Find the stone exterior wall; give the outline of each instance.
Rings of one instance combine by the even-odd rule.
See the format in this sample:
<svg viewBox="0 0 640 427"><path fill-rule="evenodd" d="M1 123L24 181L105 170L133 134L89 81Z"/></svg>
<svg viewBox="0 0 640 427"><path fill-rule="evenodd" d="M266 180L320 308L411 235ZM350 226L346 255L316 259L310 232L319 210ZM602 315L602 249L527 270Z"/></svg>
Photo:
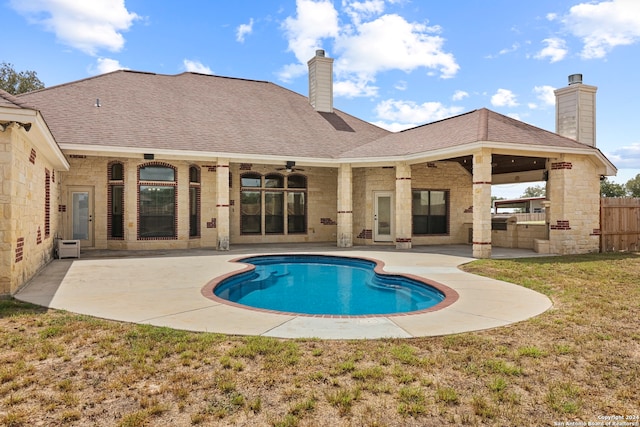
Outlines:
<svg viewBox="0 0 640 427"><path fill-rule="evenodd" d="M215 248L217 244L219 219L216 194L216 162L200 162L91 157L87 156L70 156L71 172L64 174L60 221L64 225L61 235L65 238L71 238L70 231L71 214L69 195L73 188L88 187L93 189L94 201L94 249L152 250L157 249ZM240 175L244 172L256 172L264 175L268 173L280 173L285 176L285 172L276 170L280 165L252 165L232 163L229 168L231 176L231 185L229 197L230 227L231 244L296 242L331 242L336 240L337 210L337 170L332 168L304 168L300 173L307 177L307 233L284 235L240 235ZM138 219L138 178L137 173L138 167L147 164L161 164L175 167L177 174L177 238L139 240L137 235ZM123 239L108 238L108 165L114 161L121 162L124 167L125 230ZM196 166L200 172L200 237L189 237L189 166Z"/></svg>
<svg viewBox="0 0 640 427"><path fill-rule="evenodd" d="M413 245L438 244L453 244L468 243L468 228L464 224L472 221L472 211L473 200L471 175L457 163L438 162L431 164L420 164L412 166L412 189L445 190L449 191L449 235L435 236L413 236Z"/></svg>
<svg viewBox="0 0 640 427"><path fill-rule="evenodd" d="M423 236L412 236L412 245L467 243L468 229L464 224L472 221L472 191L471 187L472 179L469 173L456 163L442 162L411 165L411 188L426 190L447 190L449 194L449 234L445 235ZM374 195L376 191L387 191L396 193L396 175L395 168L383 167L375 168L354 168L353 177L354 244L366 245L377 244L389 244L394 242L374 242L373 235ZM404 202L410 211L411 201L410 193ZM396 200L395 205L400 201Z"/></svg>
<svg viewBox="0 0 640 427"><path fill-rule="evenodd" d="M394 167L370 167L366 168L354 168L353 175L353 192L354 244L364 245L381 244L385 245L396 244L393 242L374 242L373 234L374 222L374 200L375 192L381 191L390 192L395 192L396 173Z"/></svg>
<svg viewBox="0 0 640 427"><path fill-rule="evenodd" d="M216 179L215 168L212 164L200 162L153 160L81 156L69 156L70 172L64 173L62 178L63 188L61 195L59 218L62 225L61 236L66 239L71 239L71 208L70 193L75 188L91 188L93 193L93 249L104 249L152 250L157 249L183 249L195 247L215 247L217 235L214 227L216 215L215 186ZM175 168L177 181L177 238L148 239L142 240L138 239L138 167L152 164L159 164ZM108 169L111 162L121 162L124 168L124 238L111 238L108 234ZM200 172L200 237L189 237L189 169L195 165Z"/></svg>
<svg viewBox="0 0 640 427"><path fill-rule="evenodd" d="M1 180L0 193L0 295L13 294L23 285L44 265L52 259L55 237L58 233L59 227L57 212L60 189L60 175L32 142L28 138L29 134L15 127L10 127L4 132L0 132L0 176Z"/></svg>
<svg viewBox="0 0 640 427"><path fill-rule="evenodd" d="M549 178L547 182L546 194L550 204L548 208L550 251L557 254L573 254L593 252L599 252L600 227L599 222L600 196L600 175L595 165L586 156L572 155L564 155L557 158L549 159Z"/></svg>
<svg viewBox="0 0 640 427"><path fill-rule="evenodd" d="M534 239L538 239L545 240L547 235L545 224L522 224L510 223L507 230L492 230L492 246L508 248L534 249Z"/></svg>
<svg viewBox="0 0 640 427"><path fill-rule="evenodd" d="M307 233L294 234L240 235L240 175L245 172L255 172L263 175L273 173L279 173L286 177L287 172L277 170L282 165L261 165L237 164L231 163L230 168L232 179L232 186L230 192L230 200L231 244L272 243L336 242L337 224L337 168L303 167L304 171L295 172L305 176L307 180Z"/></svg>

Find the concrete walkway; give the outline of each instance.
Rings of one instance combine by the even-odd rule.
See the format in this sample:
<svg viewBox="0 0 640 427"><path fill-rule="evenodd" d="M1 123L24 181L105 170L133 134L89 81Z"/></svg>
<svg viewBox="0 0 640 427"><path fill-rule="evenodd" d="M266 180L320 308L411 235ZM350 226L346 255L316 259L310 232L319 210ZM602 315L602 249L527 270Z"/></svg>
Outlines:
<svg viewBox="0 0 640 427"><path fill-rule="evenodd" d="M126 252L102 251L84 251L80 259L54 260L15 295L16 299L47 307L119 321L170 327L177 329L244 335L260 335L285 338L355 339L392 337L399 338L445 335L504 326L536 316L553 305L546 296L519 286L462 272L457 266L472 261L470 246L462 245L417 248L409 251L399 251L376 247L361 247L345 250L319 245L289 245L285 246L247 246L235 248L228 252L209 250ZM385 263L384 271L411 274L441 283L457 291L459 298L454 304L436 311L398 316L336 318L290 315L236 307L214 301L203 296L200 290L216 277L243 269L244 265L229 261L240 256L265 253L295 253L326 254L373 258ZM495 249L493 257L508 258L522 256L537 256L532 251Z"/></svg>

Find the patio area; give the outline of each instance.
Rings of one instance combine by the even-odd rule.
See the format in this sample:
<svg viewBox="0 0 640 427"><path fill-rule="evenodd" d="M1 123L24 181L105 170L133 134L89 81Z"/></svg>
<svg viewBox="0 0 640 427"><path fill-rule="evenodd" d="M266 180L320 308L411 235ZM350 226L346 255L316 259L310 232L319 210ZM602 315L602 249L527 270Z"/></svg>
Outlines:
<svg viewBox="0 0 640 427"><path fill-rule="evenodd" d="M16 299L51 308L113 320L167 327L178 329L236 335L260 335L283 338L354 339L401 338L445 335L504 326L539 315L551 307L552 303L546 296L519 286L462 272L457 266L472 261L470 245L424 246L401 252L390 247L356 247L345 250L325 244L290 244L286 245L234 245L231 250L223 252L207 249L148 251L83 250L80 259L60 259L52 261L15 295ZM459 294L458 301L444 308L431 312L389 316L338 318L284 314L236 307L211 300L202 295L202 289L216 277L244 269L244 264L229 262L241 256L267 253L325 254L372 258L382 261L386 272L411 274L448 286ZM531 250L493 248L492 258L511 258L539 256Z"/></svg>

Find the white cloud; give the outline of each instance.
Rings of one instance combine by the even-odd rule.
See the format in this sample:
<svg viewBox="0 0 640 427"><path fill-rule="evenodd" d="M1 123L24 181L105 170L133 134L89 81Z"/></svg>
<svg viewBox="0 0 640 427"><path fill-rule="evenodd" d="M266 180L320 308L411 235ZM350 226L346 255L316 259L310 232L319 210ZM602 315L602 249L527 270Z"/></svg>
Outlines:
<svg viewBox="0 0 640 427"><path fill-rule="evenodd" d="M375 109L377 116L385 122L395 122L395 127L400 123L406 124L407 128L425 123L443 119L460 113L463 111L462 107L447 107L439 102L428 102L420 104L410 101L389 99L378 103Z"/></svg>
<svg viewBox="0 0 640 427"><path fill-rule="evenodd" d="M370 85L368 80L344 80L335 82L333 89L334 96L338 97L342 96L347 98L362 97L376 97L378 92L378 87Z"/></svg>
<svg viewBox="0 0 640 427"><path fill-rule="evenodd" d="M519 105L517 101L516 96L511 90L505 89L500 88L491 98L491 105L498 107L503 107L505 106L510 107L514 107Z"/></svg>
<svg viewBox="0 0 640 427"><path fill-rule="evenodd" d="M543 40L543 43L546 43L546 47L539 51L535 56L536 59L544 59L549 58L550 63L554 63L564 59L568 52L565 40L558 38L548 38Z"/></svg>
<svg viewBox="0 0 640 427"><path fill-rule="evenodd" d="M439 70L442 78L449 78L454 76L460 68L453 55L442 50L444 38L433 34L440 31L439 27L431 27L418 23L410 23L400 16L394 15L384 15L374 20L363 23L357 27L355 33L343 35L336 40L336 51L341 55L336 61L336 69L337 73L372 76L380 72L390 70L399 70L410 72L421 67Z"/></svg>
<svg viewBox="0 0 640 427"><path fill-rule="evenodd" d="M403 91L407 90L408 86L408 84L406 81L402 80L399 80L394 86L395 89L399 91Z"/></svg>
<svg viewBox="0 0 640 427"><path fill-rule="evenodd" d="M640 40L640 2L636 0L613 0L611 1L592 2L578 4L570 8L569 14L564 17L562 21L568 30L575 36L581 38L584 45L580 56L585 59L604 58L614 47L633 44Z"/></svg>
<svg viewBox="0 0 640 427"><path fill-rule="evenodd" d="M321 44L321 39L332 37L337 37L339 33L338 14L331 1L325 0L314 1L310 0L297 0L296 17L287 17L284 22L283 25L288 41L288 47L289 51L293 52L300 64L305 64L313 56L315 51Z"/></svg>
<svg viewBox="0 0 640 427"><path fill-rule="evenodd" d="M605 153L608 159L618 168L623 169L623 168L638 169L640 164L640 143L633 143L630 145L624 146L617 149L609 153Z"/></svg>
<svg viewBox="0 0 640 427"><path fill-rule="evenodd" d="M505 48L499 51L499 55L504 55L508 53L514 52L519 49L520 46L519 43L513 43L510 48Z"/></svg>
<svg viewBox="0 0 640 427"><path fill-rule="evenodd" d="M182 64L187 72L191 72L203 74L213 74L213 71L209 67L202 64L201 62L192 60L184 59Z"/></svg>
<svg viewBox="0 0 640 427"><path fill-rule="evenodd" d="M94 0L88 1L66 0L10 0L11 7L24 16L32 23L42 25L46 30L54 33L60 42L91 55L96 55L99 50L104 49L115 52L120 51L123 47L125 42L122 32L128 30L136 19L141 19L138 15L127 10L123 0Z"/></svg>
<svg viewBox="0 0 640 427"><path fill-rule="evenodd" d="M465 98L469 97L469 93L465 91L460 90L456 90L453 95L452 98L453 101L459 101Z"/></svg>
<svg viewBox="0 0 640 427"><path fill-rule="evenodd" d="M306 64L297 63L293 64L288 64L283 66L281 70L277 72L278 79L284 82L289 83L298 77L307 73L307 68ZM334 94L335 92L335 85L334 83Z"/></svg>
<svg viewBox="0 0 640 427"><path fill-rule="evenodd" d="M542 101L545 106L554 106L556 101L555 94L554 95L555 88L551 86L547 85L541 86L535 86L533 91L538 99Z"/></svg>
<svg viewBox="0 0 640 427"><path fill-rule="evenodd" d="M254 22L253 18L251 18L248 24L242 24L238 26L236 33L236 40L242 44L245 40L245 36L251 34L253 30L253 26Z"/></svg>
<svg viewBox="0 0 640 427"><path fill-rule="evenodd" d="M380 14L384 11L385 5L384 0L377 0L357 1L343 0L343 6L346 12L351 18L355 25L359 25L363 19L371 18Z"/></svg>
<svg viewBox="0 0 640 427"><path fill-rule="evenodd" d="M121 65L118 60L107 58L97 58L95 67L90 67L89 72L91 74L103 74L114 71L122 69L129 69Z"/></svg>
<svg viewBox="0 0 640 427"><path fill-rule="evenodd" d="M398 132L415 127L419 124L412 123L399 123L395 122L391 123L380 121L373 121L372 124L392 132Z"/></svg>
<svg viewBox="0 0 640 427"><path fill-rule="evenodd" d="M333 42L335 47L335 58L334 67L338 88L343 87L336 95L355 96L376 96L377 89L374 85L378 73L390 70L399 70L411 72L419 68L437 70L441 78L449 78L454 76L460 68L452 54L443 51L444 39L438 35L441 30L438 26L428 26L423 23L411 23L399 15L391 14L382 15L385 3L380 0L356 1L344 0L342 4L345 15L350 19L350 23L341 23L338 18L339 15L332 2L325 0L297 0L296 17L289 17L284 21L283 28L288 39L289 49L297 58L299 64L289 64L280 71L279 76L281 80L288 81L306 73L306 63L314 54L314 50L326 42Z"/></svg>

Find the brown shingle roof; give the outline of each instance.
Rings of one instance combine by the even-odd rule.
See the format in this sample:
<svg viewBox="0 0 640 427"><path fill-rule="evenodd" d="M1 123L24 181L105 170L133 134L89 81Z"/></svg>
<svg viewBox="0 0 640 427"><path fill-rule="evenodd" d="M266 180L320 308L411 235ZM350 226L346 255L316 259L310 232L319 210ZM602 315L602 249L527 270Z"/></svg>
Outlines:
<svg viewBox="0 0 640 427"><path fill-rule="evenodd" d="M389 135L365 145L351 149L342 153L340 157L345 158L379 157L381 152L389 156L400 156L449 148L480 141L485 141L570 148L594 148L579 142L536 127L483 108L456 116Z"/></svg>
<svg viewBox="0 0 640 427"><path fill-rule="evenodd" d="M0 107L17 108L22 108L35 109L15 96L9 93L2 89L0 89Z"/></svg>
<svg viewBox="0 0 640 427"><path fill-rule="evenodd" d="M167 75L121 70L114 72L13 97L8 94L0 98L18 105L34 104L41 111L58 143L83 145L89 148L103 146L134 148L144 152L166 149L200 152L336 159L370 158L409 155L456 147L480 141L582 149L591 147L483 108L397 133L391 133L338 110L333 113L319 113L314 110L306 97L269 82L189 73Z"/></svg>
<svg viewBox="0 0 640 427"><path fill-rule="evenodd" d="M164 75L121 70L111 73L25 94L20 96L40 109L59 144L82 144L92 146L136 147L142 150L163 149L288 156L331 158L348 148L356 147L387 135L387 131L337 110L334 114L318 113L310 105L307 98L277 85L267 82L189 73L174 75ZM98 99L101 107L95 107Z"/></svg>

